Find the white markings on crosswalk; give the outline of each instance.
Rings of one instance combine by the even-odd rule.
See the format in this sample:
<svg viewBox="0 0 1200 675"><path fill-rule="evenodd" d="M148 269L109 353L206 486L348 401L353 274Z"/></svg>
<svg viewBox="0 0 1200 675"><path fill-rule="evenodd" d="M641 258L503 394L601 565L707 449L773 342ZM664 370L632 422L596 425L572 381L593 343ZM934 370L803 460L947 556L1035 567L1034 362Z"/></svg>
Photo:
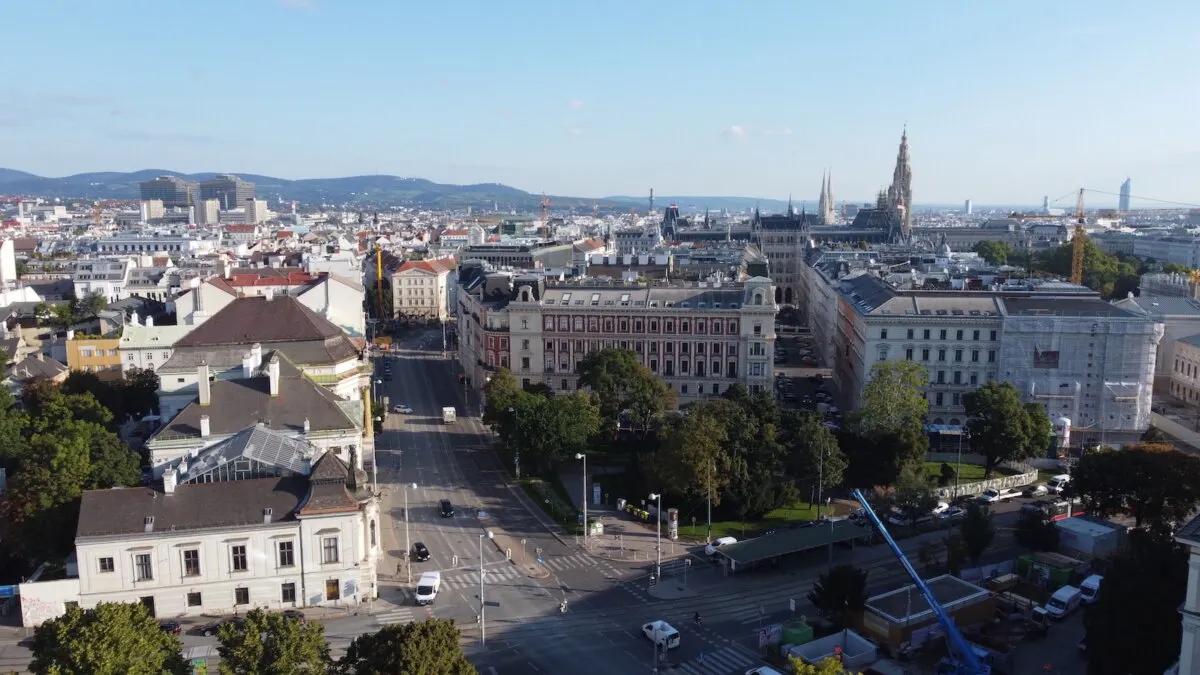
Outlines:
<svg viewBox="0 0 1200 675"><path fill-rule="evenodd" d="M416 608L411 607L407 608L399 608L376 614L374 618L379 625L384 625L396 623L410 623L417 619ZM423 610L421 613L426 614Z"/></svg>
<svg viewBox="0 0 1200 675"><path fill-rule="evenodd" d="M737 645L711 650L706 650L696 657L686 662L675 665L676 669L691 675L728 675L732 673L741 673L759 663L757 656L749 653Z"/></svg>

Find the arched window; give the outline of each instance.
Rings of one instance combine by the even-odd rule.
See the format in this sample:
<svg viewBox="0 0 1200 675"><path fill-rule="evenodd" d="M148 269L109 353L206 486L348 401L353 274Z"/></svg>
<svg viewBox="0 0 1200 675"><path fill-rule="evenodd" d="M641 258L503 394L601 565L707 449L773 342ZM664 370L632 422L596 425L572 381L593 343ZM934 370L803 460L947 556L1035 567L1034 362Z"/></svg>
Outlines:
<svg viewBox="0 0 1200 675"><path fill-rule="evenodd" d="M763 305L763 296L761 292L756 292L754 296L754 305Z"/></svg>
<svg viewBox="0 0 1200 675"><path fill-rule="evenodd" d="M793 288L788 288L785 292L784 296L786 304L793 304Z"/></svg>

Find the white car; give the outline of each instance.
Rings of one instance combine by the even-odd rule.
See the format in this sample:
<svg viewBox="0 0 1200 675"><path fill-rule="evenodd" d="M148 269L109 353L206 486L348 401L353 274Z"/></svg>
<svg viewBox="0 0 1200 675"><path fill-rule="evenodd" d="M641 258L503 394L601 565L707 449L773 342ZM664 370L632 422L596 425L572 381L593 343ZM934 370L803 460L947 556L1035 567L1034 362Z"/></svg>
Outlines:
<svg viewBox="0 0 1200 675"><path fill-rule="evenodd" d="M1049 493L1049 489L1045 483L1038 483L1028 487L1024 491L1024 496L1035 497L1043 496Z"/></svg>
<svg viewBox="0 0 1200 675"><path fill-rule="evenodd" d="M398 414L413 414L414 410L412 407L406 404L397 404L392 407L392 412Z"/></svg>
<svg viewBox="0 0 1200 675"><path fill-rule="evenodd" d="M716 555L718 548L725 545L737 543L737 538L727 536L719 538L709 543L705 547L705 554L711 557L712 556Z"/></svg>
<svg viewBox="0 0 1200 675"><path fill-rule="evenodd" d="M934 508L931 510L931 514L936 516L945 512L951 507L947 502L942 501L938 501Z"/></svg>
<svg viewBox="0 0 1200 675"><path fill-rule="evenodd" d="M1052 477L1048 483L1047 486L1050 491L1056 494L1061 494L1066 486L1070 483L1071 477L1067 474L1060 474Z"/></svg>
<svg viewBox="0 0 1200 675"><path fill-rule="evenodd" d="M680 634L668 623L662 620L655 620L642 625L643 634L660 648L666 650L679 647L680 643Z"/></svg>
<svg viewBox="0 0 1200 675"><path fill-rule="evenodd" d="M989 489L980 494L977 500L983 503L993 504L1001 502L1014 497L1020 496L1020 493L1010 488L1003 488L1001 489Z"/></svg>
<svg viewBox="0 0 1200 675"><path fill-rule="evenodd" d="M440 589L440 572L435 571L423 572L419 579L415 596L416 605L426 605L433 604Z"/></svg>

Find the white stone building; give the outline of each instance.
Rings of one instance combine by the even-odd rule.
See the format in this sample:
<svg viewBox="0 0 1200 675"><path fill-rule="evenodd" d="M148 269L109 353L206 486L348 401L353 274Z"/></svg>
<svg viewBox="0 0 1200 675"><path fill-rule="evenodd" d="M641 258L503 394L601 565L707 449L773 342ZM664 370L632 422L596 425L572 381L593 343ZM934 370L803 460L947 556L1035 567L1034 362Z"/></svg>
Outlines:
<svg viewBox="0 0 1200 675"><path fill-rule="evenodd" d="M122 374L134 369L145 369L154 371L167 362L173 353L175 343L194 328L189 325L167 325L155 326L152 317L147 317L143 326L135 312L130 321L124 325L119 342L119 348Z"/></svg>
<svg viewBox="0 0 1200 675"><path fill-rule="evenodd" d="M455 266L454 258L430 260L407 260L391 273L393 316L402 319L418 319L443 322L448 320L450 315L449 298L449 291L451 272Z"/></svg>

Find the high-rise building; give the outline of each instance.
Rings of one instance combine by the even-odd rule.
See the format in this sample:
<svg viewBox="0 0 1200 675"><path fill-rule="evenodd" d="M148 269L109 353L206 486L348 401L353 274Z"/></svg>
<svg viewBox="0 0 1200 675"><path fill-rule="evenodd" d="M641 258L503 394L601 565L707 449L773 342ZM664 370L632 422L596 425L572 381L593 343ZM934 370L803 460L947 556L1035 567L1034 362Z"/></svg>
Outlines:
<svg viewBox="0 0 1200 675"><path fill-rule="evenodd" d="M1131 185L1131 178L1127 177L1120 187L1119 206L1119 211L1126 212L1130 209Z"/></svg>
<svg viewBox="0 0 1200 675"><path fill-rule="evenodd" d="M246 200L243 204L245 209L245 222L248 224L258 224L266 221L268 216L268 209L266 200L255 199L251 198Z"/></svg>
<svg viewBox="0 0 1200 675"><path fill-rule="evenodd" d="M906 131L905 129L902 136L893 175L893 180L887 191L887 206L896 213L900 222L901 235L907 239L912 234L912 211L913 207L911 186L912 175Z"/></svg>
<svg viewBox="0 0 1200 675"><path fill-rule="evenodd" d="M965 215L973 215L973 204L971 199L966 199L964 205L964 211Z"/></svg>
<svg viewBox="0 0 1200 675"><path fill-rule="evenodd" d="M191 205L195 200L198 184L170 175L157 177L151 180L139 183L140 197L141 201L160 200L164 207L186 207Z"/></svg>
<svg viewBox="0 0 1200 675"><path fill-rule="evenodd" d="M210 225L215 224L219 221L220 202L215 199L198 199L194 207L194 214L193 212L194 223L198 225Z"/></svg>
<svg viewBox="0 0 1200 675"><path fill-rule="evenodd" d="M199 186L199 196L201 200L214 199L218 200L221 209L230 210L244 205L247 199L253 199L255 195L255 184L241 179L234 175L228 175L222 174L201 182Z"/></svg>

